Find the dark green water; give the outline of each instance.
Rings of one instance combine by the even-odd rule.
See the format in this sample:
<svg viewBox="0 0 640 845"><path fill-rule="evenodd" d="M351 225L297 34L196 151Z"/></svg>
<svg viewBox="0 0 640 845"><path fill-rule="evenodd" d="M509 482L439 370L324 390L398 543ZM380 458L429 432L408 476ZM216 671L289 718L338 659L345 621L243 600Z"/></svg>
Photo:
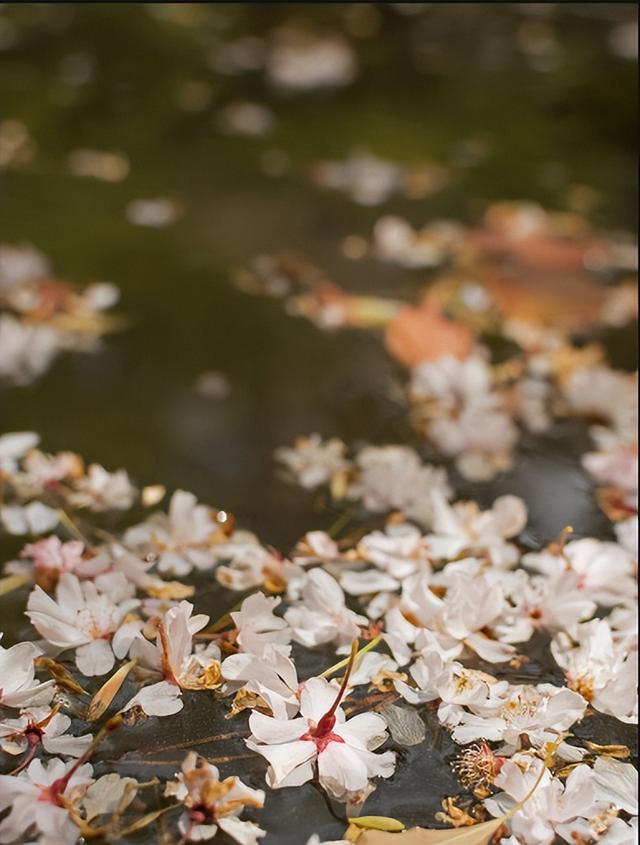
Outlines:
<svg viewBox="0 0 640 845"><path fill-rule="evenodd" d="M231 271L258 253L291 250L305 255L346 289L412 297L428 275L343 257L339 245L346 234L370 235L373 222L384 213L400 213L417 225L442 216L475 221L489 201L526 198L565 209L570 185L587 185L596 193L589 217L598 228L635 228L636 63L612 52L614 28L634 17L635 6L618 4L554 4L537 9L515 4L431 4L411 16L382 5L367 13L378 29L365 37L351 36L361 65L357 80L344 89L283 96L267 84L260 72L234 77L217 74L209 63L216 41L265 32L280 21L296 17L346 33L362 13L347 5L220 5L8 4L1 8L0 117L23 120L38 147L32 163L0 172L1 241L32 243L50 256L59 275L72 281L110 280L122 289L119 311L131 320L128 329L107 338L99 354L62 356L45 376L29 387L0 389L0 430L37 429L47 450L72 449L111 468L126 467L136 481L191 489L203 500L232 511L264 540L286 548L304 529L329 525L335 514L314 514L314 502L275 479L271 450L311 430L346 439L389 442L407 439L405 412L388 397L398 374L373 335L352 331L330 334L285 315L280 302L245 295L230 285ZM607 528L577 461L586 444L582 430L560 425L543 441L524 442L514 471L479 490L461 484L457 491L487 500L504 491L522 494L530 507L533 536L546 540L568 524L598 537ZM451 184L422 201L393 198L377 209L360 207L341 195L312 187L307 170L319 158L343 158L356 146L408 164L427 158L451 168ZM425 823L457 786L443 758L454 748L442 735L427 751L403 750L413 759L367 803L367 812L393 813L409 823ZM338 837L344 827L331 819L319 795L309 786L271 798L263 817L272 842L303 842L313 830ZM270 105L278 123L266 138L228 137L216 130L217 111L238 98ZM69 175L67 153L82 147L126 152L132 165L129 177L116 185ZM124 216L129 200L169 195L181 201L185 213L173 226L156 230L131 225ZM225 373L231 388L226 400L204 399L193 390L196 377L208 369ZM192 80L210 87L210 104L196 113L177 105L178 92ZM260 157L272 149L286 152L289 168L278 177L264 174ZM479 138L488 152L476 163L460 164L461 142ZM190 728L208 737L221 729L189 709ZM70 82L68 68L79 56L91 70L83 84ZM632 367L635 355L624 336L618 365ZM183 723L169 720L167 743L184 736ZM120 771L144 773L125 756ZM263 765L252 760L257 785ZM200 750L212 756L219 752L205 743ZM182 751L163 756L173 762Z"/></svg>

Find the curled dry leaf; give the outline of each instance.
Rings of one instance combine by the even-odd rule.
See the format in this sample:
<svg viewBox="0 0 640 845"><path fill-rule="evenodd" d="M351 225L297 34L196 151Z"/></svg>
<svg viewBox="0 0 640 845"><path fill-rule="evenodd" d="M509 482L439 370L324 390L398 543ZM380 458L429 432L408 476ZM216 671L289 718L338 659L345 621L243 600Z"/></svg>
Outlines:
<svg viewBox="0 0 640 845"><path fill-rule="evenodd" d="M91 722L99 719L105 712L120 689L130 671L138 661L134 658L121 667L108 679L94 696L88 708L86 719Z"/></svg>
<svg viewBox="0 0 640 845"><path fill-rule="evenodd" d="M399 832L405 830L405 825L400 821L393 818L382 816L362 816L355 818L351 818L348 820L350 824L362 829L375 830L393 832Z"/></svg>
<svg viewBox="0 0 640 845"><path fill-rule="evenodd" d="M587 749L594 754L621 759L628 759L631 755L630 749L625 745L600 745L594 742L586 741L584 743Z"/></svg>
<svg viewBox="0 0 640 845"><path fill-rule="evenodd" d="M195 592L195 586L185 584L179 581L167 581L161 585L151 584L146 589L147 594L155 598L166 600L179 600L191 597Z"/></svg>
<svg viewBox="0 0 640 845"><path fill-rule="evenodd" d="M64 666L47 656L42 655L35 658L34 663L37 668L44 669L50 672L56 683L59 688L65 689L71 692L83 695L88 695L87 691L77 683Z"/></svg>

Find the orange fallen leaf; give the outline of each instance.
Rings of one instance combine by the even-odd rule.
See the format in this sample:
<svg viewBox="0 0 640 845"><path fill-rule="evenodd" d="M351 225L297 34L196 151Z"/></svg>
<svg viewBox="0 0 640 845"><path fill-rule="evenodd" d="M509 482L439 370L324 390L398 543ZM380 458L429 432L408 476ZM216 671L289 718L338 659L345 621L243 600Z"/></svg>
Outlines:
<svg viewBox="0 0 640 845"><path fill-rule="evenodd" d="M484 269L482 284L489 293L498 310L505 317L570 332L582 330L599 321L606 293L603 288L584 273L578 272L549 273L525 271L508 271L495 265Z"/></svg>
<svg viewBox="0 0 640 845"><path fill-rule="evenodd" d="M473 331L464 323L449 319L428 299L419 307L408 306L400 310L388 326L385 335L385 346L388 353L395 359L406 366L411 367L423 361L432 361L447 355L462 359L468 356L472 351L474 339Z"/></svg>
<svg viewBox="0 0 640 845"><path fill-rule="evenodd" d="M137 664L137 660L134 658L122 666L108 679L94 696L87 711L86 720L90 722L95 721L103 715L120 689L131 669Z"/></svg>
<svg viewBox="0 0 640 845"><path fill-rule="evenodd" d="M577 214L546 211L536 204L504 202L491 205L485 213L483 227L469 230L465 244L479 258L500 257L534 270L569 272L582 270L590 263L606 263L610 258L610 247L606 240L594 236L585 218Z"/></svg>

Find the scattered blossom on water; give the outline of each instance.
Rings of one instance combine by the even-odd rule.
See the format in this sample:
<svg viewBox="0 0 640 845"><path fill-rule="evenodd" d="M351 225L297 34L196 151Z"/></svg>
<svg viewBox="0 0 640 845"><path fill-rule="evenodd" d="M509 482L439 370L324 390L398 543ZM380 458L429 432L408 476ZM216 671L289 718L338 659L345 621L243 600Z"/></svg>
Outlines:
<svg viewBox="0 0 640 845"><path fill-rule="evenodd" d="M165 796L176 798L185 808L177 825L186 842L206 841L213 838L219 829L240 845L255 845L266 833L256 823L239 818L245 807L260 809L264 805L265 796L264 791L249 788L239 778L232 776L221 780L218 769L192 751L182 761L181 770L175 780L167 782Z"/></svg>
<svg viewBox="0 0 640 845"><path fill-rule="evenodd" d="M10 809L9 813L0 822L0 842L10 843L24 838L26 834L44 835L44 842L58 842L64 845L72 845L78 840L79 830L71 819L65 805L65 800L71 800L74 793L89 786L93 781L91 764L85 764L76 769L74 763L65 763L56 757L46 764L38 759L32 761L26 770L16 776L0 775L0 810Z"/></svg>
<svg viewBox="0 0 640 845"><path fill-rule="evenodd" d="M27 602L27 615L36 629L50 645L59 650L75 649L76 668L83 674L89 676L106 674L113 668L116 658L122 658L127 652L131 640L121 633L128 613L139 605L139 600L130 597L130 587L124 576L110 578L104 589L100 589L92 582L80 582L76 576L65 572L60 578L55 590L55 601L40 586L36 585Z"/></svg>
<svg viewBox="0 0 640 845"><path fill-rule="evenodd" d="M257 712L252 713L249 723L252 733L247 742L248 747L265 757L269 764L267 783L273 788L301 785L312 779L317 769L321 785L338 799L363 790L371 777L391 777L395 767L395 754L389 750L376 755L375 751L387 738L386 722L376 713L363 713L346 720L340 704L340 691L321 678L312 678L304 684L300 697L300 715L290 720L275 719Z"/></svg>

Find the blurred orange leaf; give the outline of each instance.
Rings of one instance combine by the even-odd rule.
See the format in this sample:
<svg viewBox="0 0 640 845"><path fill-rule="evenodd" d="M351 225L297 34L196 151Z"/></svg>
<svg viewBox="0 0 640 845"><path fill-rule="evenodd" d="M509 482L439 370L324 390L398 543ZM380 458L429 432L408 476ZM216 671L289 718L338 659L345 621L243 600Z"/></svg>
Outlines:
<svg viewBox="0 0 640 845"><path fill-rule="evenodd" d="M473 348L474 336L470 327L464 323L448 319L428 299L419 307L408 306L401 309L387 327L385 338L385 346L389 354L395 359L406 366L411 367L423 361L432 361L449 354L461 360L468 356Z"/></svg>

